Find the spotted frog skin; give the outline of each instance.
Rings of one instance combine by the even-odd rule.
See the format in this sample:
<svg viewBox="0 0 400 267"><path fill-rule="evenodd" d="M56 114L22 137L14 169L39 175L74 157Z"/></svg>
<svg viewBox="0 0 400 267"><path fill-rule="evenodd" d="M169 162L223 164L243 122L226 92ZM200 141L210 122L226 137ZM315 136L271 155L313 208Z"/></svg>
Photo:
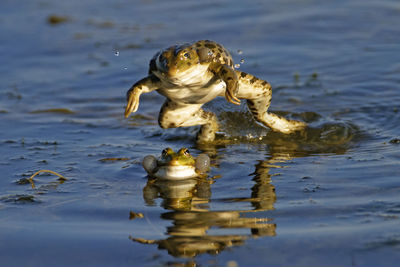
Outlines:
<svg viewBox="0 0 400 267"><path fill-rule="evenodd" d="M202 154L195 158L190 154L188 148L182 148L177 152L170 148L167 148L162 151L161 156L157 159L151 155L146 156L143 160L143 166L149 175L159 179L172 180L181 180L196 177L204 173L209 169L210 161L209 157L205 154Z"/></svg>
<svg viewBox="0 0 400 267"><path fill-rule="evenodd" d="M215 140L215 134L218 129L218 123L215 113L207 112L202 109L202 105L212 100L218 96L224 96L229 103L240 105L240 99L246 99L247 105L255 120L275 131L289 134L304 129L307 125L302 122L286 119L268 111L271 101L272 91L269 83L250 74L234 69L234 63L230 54L223 46L213 41L203 40L193 43L172 46L156 53L150 62L148 76L135 83L127 92L127 105L125 111L125 117L138 110L140 94L151 92L155 90L167 98L160 110L158 121L161 128L170 128L202 125L197 136L197 142L206 143Z"/></svg>

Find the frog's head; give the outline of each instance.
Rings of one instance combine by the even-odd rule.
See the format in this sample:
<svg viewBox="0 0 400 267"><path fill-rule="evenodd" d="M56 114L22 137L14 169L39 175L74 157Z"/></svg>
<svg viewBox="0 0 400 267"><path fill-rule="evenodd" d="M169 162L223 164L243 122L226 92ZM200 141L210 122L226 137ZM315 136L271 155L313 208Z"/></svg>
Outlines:
<svg viewBox="0 0 400 267"><path fill-rule="evenodd" d="M186 148L182 148L177 152L173 151L173 149L169 148L165 148L162 152L160 159L158 161L158 166L189 166L194 167L195 165L195 160L190 154L188 149Z"/></svg>
<svg viewBox="0 0 400 267"><path fill-rule="evenodd" d="M177 152L170 148L165 148L162 152L161 156L157 159L151 155L146 156L143 160L143 166L147 173L152 176L160 179L171 180L182 180L196 177L200 175L204 175L208 171L210 164L210 158L205 154L201 154L196 158L191 156L187 148L182 148Z"/></svg>
<svg viewBox="0 0 400 267"><path fill-rule="evenodd" d="M198 66L200 60L196 48L188 44L183 45L179 45L173 46L161 51L155 55L154 60L155 67L153 71L160 78L165 77L169 79L174 78L178 78L187 74L194 67Z"/></svg>
<svg viewBox="0 0 400 267"><path fill-rule="evenodd" d="M154 176L161 179L174 180L179 180L196 177L198 176L195 166L196 165L195 160L190 154L187 148L181 148L178 152L174 152L171 148L167 148L162 151L161 157L157 161L157 170L154 174Z"/></svg>

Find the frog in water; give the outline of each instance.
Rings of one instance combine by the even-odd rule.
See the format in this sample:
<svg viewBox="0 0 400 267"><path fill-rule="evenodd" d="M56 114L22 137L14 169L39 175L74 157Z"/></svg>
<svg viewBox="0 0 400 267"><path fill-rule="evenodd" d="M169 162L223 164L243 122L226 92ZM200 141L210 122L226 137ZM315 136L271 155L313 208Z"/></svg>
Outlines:
<svg viewBox="0 0 400 267"><path fill-rule="evenodd" d="M141 94L150 92L154 90L167 98L160 110L158 121L161 128L170 128L201 125L200 131L197 135L197 142L202 143L213 141L218 130L218 123L216 114L202 110L202 105L212 100L218 96L225 96L226 100L240 106L240 99L246 99L247 105L255 120L275 131L289 134L304 129L307 125L301 121L290 120L268 112L271 100L272 91L269 83L250 74L234 69L234 63L230 54L223 46L213 41L202 40L194 43L172 46L156 53L150 62L148 76L135 83L127 92L127 105L125 111L126 118L133 112L137 111L139 104L139 98Z"/></svg>
<svg viewBox="0 0 400 267"><path fill-rule="evenodd" d="M144 158L142 164L144 168L149 175L160 179L171 180L180 180L197 177L205 173L209 169L210 163L210 158L205 154L200 154L196 159L192 156L187 148L181 148L178 152L174 152L172 148L167 148L163 150L161 155L159 159L156 159L153 155L149 155Z"/></svg>

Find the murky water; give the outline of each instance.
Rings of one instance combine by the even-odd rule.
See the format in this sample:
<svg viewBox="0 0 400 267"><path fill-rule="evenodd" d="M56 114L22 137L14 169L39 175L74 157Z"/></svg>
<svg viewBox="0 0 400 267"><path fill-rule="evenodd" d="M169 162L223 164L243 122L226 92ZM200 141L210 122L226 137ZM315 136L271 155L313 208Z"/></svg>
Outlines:
<svg viewBox="0 0 400 267"><path fill-rule="evenodd" d="M302 1L99 1L5 0L0 3L0 76L1 80L0 103L0 262L2 266L140 265L145 266L179 265L246 266L252 264L278 266L397 266L400 259L400 30L400 3L394 0ZM128 119L123 118L126 91L136 81L146 75L148 61L157 50L177 43L210 38L225 45L231 52L242 70L268 80L274 89L271 111L308 122L311 129L290 137L271 132L255 123L244 106L234 107L221 98L207 105L219 115L223 128L216 145L196 146L194 139L197 128L161 130L156 123L163 98L155 93L144 95L138 112ZM140 164L146 154L158 155L167 146L175 148L188 147L194 155L205 152L211 156L212 168L208 178L172 183L149 180ZM50 173L36 176L34 190L26 179L40 169L56 171L69 179L63 182Z"/></svg>

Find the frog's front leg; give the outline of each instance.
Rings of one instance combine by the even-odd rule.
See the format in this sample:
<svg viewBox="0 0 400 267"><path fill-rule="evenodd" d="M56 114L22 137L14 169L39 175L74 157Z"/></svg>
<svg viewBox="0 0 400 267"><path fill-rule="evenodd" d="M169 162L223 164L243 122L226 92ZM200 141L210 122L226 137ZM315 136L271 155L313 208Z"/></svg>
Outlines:
<svg viewBox="0 0 400 267"><path fill-rule="evenodd" d="M167 99L164 103L160 111L159 117L158 121L161 128L171 128L193 126L198 125L202 125L198 133L196 138L197 142L202 143L213 141L215 138L215 134L218 129L218 123L216 115L214 113L205 111L201 108L202 104L189 104L191 105L176 103L171 101Z"/></svg>
<svg viewBox="0 0 400 267"><path fill-rule="evenodd" d="M157 77L153 75L149 75L135 83L128 91L127 94L127 105L125 111L125 118L127 118L132 112L136 112L139 106L139 100L140 96L142 93L146 93L159 89L161 85L160 86L160 81Z"/></svg>
<svg viewBox="0 0 400 267"><path fill-rule="evenodd" d="M224 81L226 85L226 89L225 96L227 101L237 105L240 105L240 100L237 96L238 90L238 78L234 69L233 69L229 66L225 64L221 64L216 62L211 64L210 63L209 70L210 71Z"/></svg>
<svg viewBox="0 0 400 267"><path fill-rule="evenodd" d="M271 101L272 93L271 87L269 83L254 76L241 71L237 71L236 70L239 82L239 86L238 97L247 99L247 103L248 107L256 120L266 126L271 128L272 130L281 132L287 134L302 130L306 127L306 123L294 120L290 120L272 113L269 113L268 110Z"/></svg>

